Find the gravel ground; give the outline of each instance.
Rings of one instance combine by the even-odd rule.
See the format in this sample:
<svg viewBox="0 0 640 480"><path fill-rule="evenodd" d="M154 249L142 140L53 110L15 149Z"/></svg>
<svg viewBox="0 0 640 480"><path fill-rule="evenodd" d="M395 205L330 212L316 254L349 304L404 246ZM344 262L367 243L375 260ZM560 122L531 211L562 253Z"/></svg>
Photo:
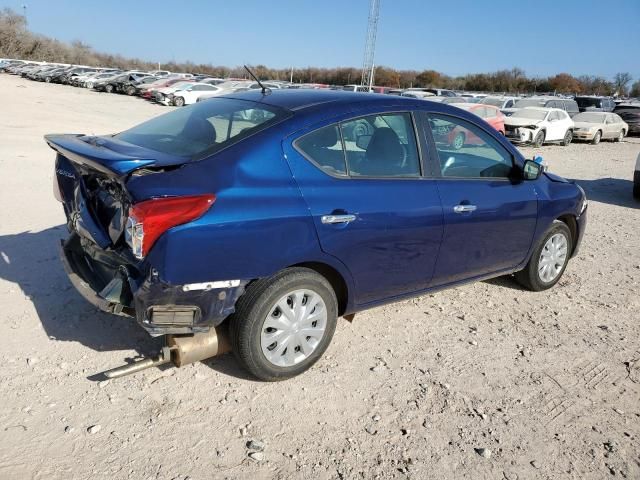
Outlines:
<svg viewBox="0 0 640 480"><path fill-rule="evenodd" d="M539 149L554 172L578 180L590 197L589 222L581 253L570 264L561 282L548 293L524 292L509 278L477 283L383 307L357 315L352 323L342 320L326 356L307 374L284 383L266 384L247 378L230 355L181 368L154 369L115 381L96 382L93 375L138 355L152 353L158 345L131 321L97 312L70 287L57 258L56 242L65 235L63 211L51 195L53 155L41 138L47 132L111 133L168 110L135 98L97 93L71 87L36 83L0 74L0 306L0 364L0 479L102 478L117 479L306 478L571 479L640 478L640 248L640 204L631 200L631 177L640 139L633 137L620 144L550 146Z"/></svg>

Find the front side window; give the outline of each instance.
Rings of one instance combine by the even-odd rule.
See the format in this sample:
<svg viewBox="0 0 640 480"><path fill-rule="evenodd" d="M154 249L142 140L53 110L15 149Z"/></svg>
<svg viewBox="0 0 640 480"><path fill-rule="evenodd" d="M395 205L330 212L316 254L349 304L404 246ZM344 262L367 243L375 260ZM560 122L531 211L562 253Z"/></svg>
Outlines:
<svg viewBox="0 0 640 480"><path fill-rule="evenodd" d="M487 132L467 121L445 115L430 115L429 122L439 158L440 169L442 177L473 178L507 178L512 174L513 162L511 154L494 138Z"/></svg>
<svg viewBox="0 0 640 480"><path fill-rule="evenodd" d="M394 113L368 116L341 123L341 127L349 175L353 176L382 177L420 177L420 165L412 118L409 113Z"/></svg>

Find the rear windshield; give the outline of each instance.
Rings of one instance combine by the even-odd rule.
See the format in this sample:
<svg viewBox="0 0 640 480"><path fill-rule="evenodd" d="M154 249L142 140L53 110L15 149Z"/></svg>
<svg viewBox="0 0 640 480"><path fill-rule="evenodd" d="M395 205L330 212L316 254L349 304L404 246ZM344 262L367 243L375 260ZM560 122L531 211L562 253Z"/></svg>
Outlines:
<svg viewBox="0 0 640 480"><path fill-rule="evenodd" d="M163 153L196 159L212 154L256 132L264 129L280 121L288 116L288 111L264 104L250 101L225 98L215 98L178 109L150 120L114 136L119 140Z"/></svg>
<svg viewBox="0 0 640 480"><path fill-rule="evenodd" d="M578 106L582 108L593 107L601 107L602 105L602 99L598 98L582 97L576 97L575 100L577 102Z"/></svg>

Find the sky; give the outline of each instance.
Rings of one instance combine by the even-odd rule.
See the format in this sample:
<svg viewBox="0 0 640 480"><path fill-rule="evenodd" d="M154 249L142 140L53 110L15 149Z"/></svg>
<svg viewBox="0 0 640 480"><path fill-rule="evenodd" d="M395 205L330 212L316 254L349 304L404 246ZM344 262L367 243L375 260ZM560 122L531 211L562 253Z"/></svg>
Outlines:
<svg viewBox="0 0 640 480"><path fill-rule="evenodd" d="M277 68L317 66L322 67L348 66L362 67L369 0L111 0L100 2L69 0L0 0L0 8L8 7L20 12L25 3L29 29L64 41L81 40L99 51L161 62L174 60L230 66L262 64ZM382 0L374 63L400 69L433 69L452 76L520 67L530 76L544 76L565 72L575 75L590 74L611 78L616 72L630 72L636 81L640 78L640 0L543 0L529 1L499 0L482 1Z"/></svg>

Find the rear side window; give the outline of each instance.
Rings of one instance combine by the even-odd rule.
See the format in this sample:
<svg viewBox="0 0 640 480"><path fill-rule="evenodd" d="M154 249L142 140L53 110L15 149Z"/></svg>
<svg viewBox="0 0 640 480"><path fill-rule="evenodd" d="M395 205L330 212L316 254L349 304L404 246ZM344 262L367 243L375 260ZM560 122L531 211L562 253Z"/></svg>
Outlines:
<svg viewBox="0 0 640 480"><path fill-rule="evenodd" d="M258 131L265 129L290 115L286 110L261 103L235 99L219 98L197 103L154 118L115 136L119 140L163 153L194 159L210 155Z"/></svg>
<svg viewBox="0 0 640 480"><path fill-rule="evenodd" d="M337 124L321 128L302 137L296 143L296 147L310 160L327 173L335 175L347 175L347 171L344 154Z"/></svg>
<svg viewBox="0 0 640 480"><path fill-rule="evenodd" d="M407 113L394 113L368 116L349 121L343 122L341 127L349 175L354 176L379 177L419 177L421 173L416 139L411 115Z"/></svg>

